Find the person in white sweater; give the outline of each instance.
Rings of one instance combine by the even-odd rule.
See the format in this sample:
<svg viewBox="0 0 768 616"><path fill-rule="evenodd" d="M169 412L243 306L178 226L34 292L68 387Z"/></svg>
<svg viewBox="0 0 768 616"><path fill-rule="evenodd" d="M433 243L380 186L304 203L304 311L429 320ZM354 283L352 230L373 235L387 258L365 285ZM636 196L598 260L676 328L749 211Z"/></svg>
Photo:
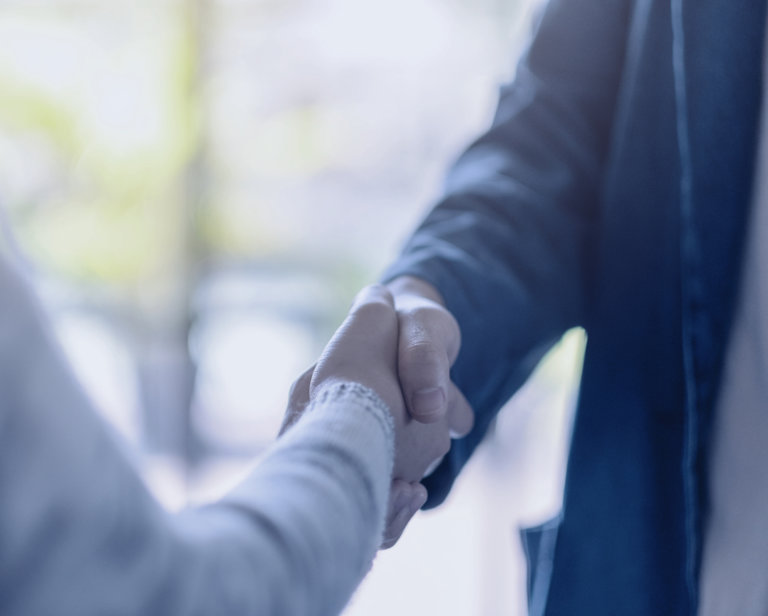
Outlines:
<svg viewBox="0 0 768 616"><path fill-rule="evenodd" d="M11 266L0 259L0 614L7 616L67 615L218 616L303 616L339 614L368 569L381 542L391 543L427 496L418 482L428 467L449 448L449 431L467 432L472 416L460 411L432 424L417 423L407 416L395 368L399 329L390 294L381 286L363 290L350 314L315 367L295 384L291 397L288 428L245 480L219 502L174 514L165 511L152 497L79 386L51 335L44 315L31 290ZM389 533L383 537L391 486Z"/></svg>

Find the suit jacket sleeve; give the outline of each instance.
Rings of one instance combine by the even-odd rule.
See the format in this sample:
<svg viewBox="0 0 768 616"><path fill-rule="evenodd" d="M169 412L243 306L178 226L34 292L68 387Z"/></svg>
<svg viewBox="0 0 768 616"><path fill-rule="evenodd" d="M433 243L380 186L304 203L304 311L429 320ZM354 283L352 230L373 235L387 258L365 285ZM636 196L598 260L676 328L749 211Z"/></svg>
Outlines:
<svg viewBox="0 0 768 616"><path fill-rule="evenodd" d="M476 422L471 434L455 442L449 455L426 483L431 495L427 507L441 503L460 469L485 434L496 412L524 381L549 347L569 328L585 322L594 270L601 183L624 59L630 6L629 0L552 0L546 8L510 85L502 88L493 126L464 152L448 175L444 196L405 245L403 253L385 274L385 280L408 274L427 280L438 288L462 330L462 349L452 376L475 410Z"/></svg>

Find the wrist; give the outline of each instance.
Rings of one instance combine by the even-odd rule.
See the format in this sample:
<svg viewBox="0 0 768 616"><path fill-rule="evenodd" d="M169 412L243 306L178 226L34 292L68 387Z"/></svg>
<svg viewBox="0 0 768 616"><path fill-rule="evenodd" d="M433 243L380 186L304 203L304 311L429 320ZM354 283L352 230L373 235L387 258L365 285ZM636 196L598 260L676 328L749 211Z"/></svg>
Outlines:
<svg viewBox="0 0 768 616"><path fill-rule="evenodd" d="M307 413L321 409L328 411L335 412L343 408L357 407L365 410L377 417L385 431L392 447L394 442L396 429L396 420L392 406L377 390L365 383L355 380L338 379L330 378L319 384L313 393L307 409Z"/></svg>

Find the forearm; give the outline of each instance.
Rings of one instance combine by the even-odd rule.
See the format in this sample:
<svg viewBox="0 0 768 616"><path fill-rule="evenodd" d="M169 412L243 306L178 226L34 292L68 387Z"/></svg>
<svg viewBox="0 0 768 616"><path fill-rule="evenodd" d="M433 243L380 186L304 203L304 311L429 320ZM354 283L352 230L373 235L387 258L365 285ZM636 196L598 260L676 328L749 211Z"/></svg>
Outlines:
<svg viewBox="0 0 768 616"><path fill-rule="evenodd" d="M160 613L150 608L159 601L165 605L163 587L176 555L176 542L169 528L165 512L155 503L124 456L108 428L101 422L68 368L30 288L0 260L0 471L0 600L0 614L47 614Z"/></svg>
<svg viewBox="0 0 768 616"><path fill-rule="evenodd" d="M510 328L510 336L572 326L583 319L586 289L594 244L594 233L600 219L600 196L628 38L628 19L633 3L626 0L550 0L532 42L521 60L514 81L502 88L495 118L490 128L465 150L448 175L444 194L406 245L402 255L384 276L386 280L409 275L432 283L461 324L463 333L471 333L475 325L486 332L497 316L490 308L501 302L527 320L519 329ZM498 340L509 344L509 336L499 335Z"/></svg>
<svg viewBox="0 0 768 616"><path fill-rule="evenodd" d="M394 430L391 417L381 401L369 390L356 385L336 385L323 391L301 420L285 434L259 463L251 476L216 505L186 515L195 521L191 527L204 556L203 566L215 569L227 568L259 606L251 613L301 616L339 613L369 568L381 541L392 470ZM226 545L203 521L209 518L228 521L240 529ZM215 598L204 597L212 608L217 604Z"/></svg>
<svg viewBox="0 0 768 616"><path fill-rule="evenodd" d="M379 543L391 476L393 439L391 419L383 404L365 396L328 394L270 452L252 475L221 503L171 516L156 504L75 381L56 346L33 296L22 282L0 263L0 393L0 537L0 613L11 615L59 613L87 616L107 613L157 615L229 614L291 615L325 614L340 610L367 569Z"/></svg>

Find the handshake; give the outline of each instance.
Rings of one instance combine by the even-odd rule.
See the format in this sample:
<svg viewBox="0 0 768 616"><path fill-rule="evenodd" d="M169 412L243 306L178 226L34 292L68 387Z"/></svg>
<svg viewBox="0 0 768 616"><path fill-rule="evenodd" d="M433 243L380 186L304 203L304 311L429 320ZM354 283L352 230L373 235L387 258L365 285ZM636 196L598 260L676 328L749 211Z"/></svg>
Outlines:
<svg viewBox="0 0 768 616"><path fill-rule="evenodd" d="M335 382L357 382L375 391L389 408L395 424L395 457L390 496L382 547L387 548L395 544L412 517L425 503L428 493L420 482L450 450L450 438L467 435L473 424L473 413L467 401L450 379L449 371L458 354L461 340L458 324L445 307L439 294L431 285L416 278L401 277L385 286L376 285L365 288L358 295L348 316L326 347L317 363L303 374L292 386L281 435L297 420L320 389Z"/></svg>

